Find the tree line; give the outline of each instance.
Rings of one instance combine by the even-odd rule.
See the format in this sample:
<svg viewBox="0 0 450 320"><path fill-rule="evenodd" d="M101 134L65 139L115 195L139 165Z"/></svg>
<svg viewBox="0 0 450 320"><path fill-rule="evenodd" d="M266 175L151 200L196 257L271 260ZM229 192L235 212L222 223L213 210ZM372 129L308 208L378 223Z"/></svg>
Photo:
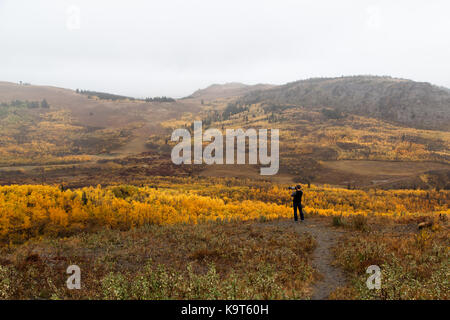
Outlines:
<svg viewBox="0 0 450 320"><path fill-rule="evenodd" d="M84 90L76 89L76 93L86 95L90 98L94 97L94 96L100 99L107 100L111 100L115 101L120 100L141 101L150 102L175 102L175 99L168 97L164 96L158 97L148 97L144 99L140 99L132 97L120 95L101 92L86 90Z"/></svg>
<svg viewBox="0 0 450 320"><path fill-rule="evenodd" d="M49 108L50 106L46 99L44 99L40 101L27 101L29 100L24 101L18 100L14 100L9 103L3 102L0 105L3 107L22 107L24 106L30 109L37 108Z"/></svg>

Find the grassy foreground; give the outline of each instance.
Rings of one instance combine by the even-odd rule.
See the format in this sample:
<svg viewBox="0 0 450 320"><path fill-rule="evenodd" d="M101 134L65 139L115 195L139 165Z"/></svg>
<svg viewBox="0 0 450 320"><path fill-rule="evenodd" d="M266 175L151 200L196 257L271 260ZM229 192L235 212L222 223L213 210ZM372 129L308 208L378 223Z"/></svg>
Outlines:
<svg viewBox="0 0 450 320"><path fill-rule="evenodd" d="M310 284L318 276L310 264L310 255L316 244L308 233L300 236L293 231L263 223L240 222L228 223L211 222L197 225L145 226L127 231L112 230L106 229L96 233L82 233L71 237L28 242L24 245L1 249L0 270L0 299L221 299L293 299L308 298L310 294ZM65 269L74 263L81 268L82 290L67 290L65 281L68 277Z"/></svg>
<svg viewBox="0 0 450 320"><path fill-rule="evenodd" d="M292 216L289 193L283 185L234 179L165 178L153 177L152 184L140 187L124 185L66 190L61 186L28 185L0 187L0 299L307 299L311 297L316 285L322 278L314 266L315 250L319 244L308 229L315 226L306 224L300 233L287 222L277 223ZM327 227L345 231L341 239L334 240L334 268L344 269L348 279L346 286L334 289L330 297L336 299L449 299L449 244L448 219L450 192L445 190L350 190L325 186L305 186L305 209L307 221L320 219ZM366 270L369 265L378 265L382 271L382 290L368 290L365 284L367 277ZM67 290L67 266L77 264L82 271L82 290ZM425 221L432 222L431 227L418 231L417 224Z"/></svg>
<svg viewBox="0 0 450 320"><path fill-rule="evenodd" d="M429 228L418 230L415 224L394 224L389 221L383 221L371 227L367 226L361 231L355 231L346 234L335 248L336 265L348 273L349 283L347 287L337 289L331 297L335 299L387 299L400 300L435 299L449 300L450 292L450 241L448 224L445 217L442 219L434 218L433 225ZM369 290L365 282L369 276L365 270L371 265L376 265L380 267L381 273L381 290Z"/></svg>

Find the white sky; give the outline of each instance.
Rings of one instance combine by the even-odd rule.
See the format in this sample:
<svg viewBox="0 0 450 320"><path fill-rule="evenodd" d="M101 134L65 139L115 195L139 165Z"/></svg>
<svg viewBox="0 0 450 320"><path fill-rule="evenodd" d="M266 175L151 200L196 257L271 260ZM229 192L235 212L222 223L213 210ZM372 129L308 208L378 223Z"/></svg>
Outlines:
<svg viewBox="0 0 450 320"><path fill-rule="evenodd" d="M151 1L73 0L0 0L0 81L26 82L109 92L140 97L165 95L179 98L214 83L232 82L281 84L310 77L364 74L389 75L450 87L450 0L397 0L393 1L339 0L221 0L167 0Z"/></svg>

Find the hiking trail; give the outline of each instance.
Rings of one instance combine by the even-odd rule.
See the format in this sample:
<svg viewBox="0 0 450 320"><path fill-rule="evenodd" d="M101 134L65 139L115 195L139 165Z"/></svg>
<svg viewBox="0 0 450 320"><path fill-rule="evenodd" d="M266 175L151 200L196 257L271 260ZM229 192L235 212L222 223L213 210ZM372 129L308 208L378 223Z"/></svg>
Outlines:
<svg viewBox="0 0 450 320"><path fill-rule="evenodd" d="M292 225L296 232L301 233L309 233L315 240L317 245L312 255L312 266L321 274L322 278L317 281L313 284L312 290L311 300L326 300L333 291L340 287L344 287L346 284L346 277L344 272L340 269L332 264L334 260L332 249L332 247L336 246L341 235L342 235L346 232L332 227L328 219L324 219L313 217L306 218L304 222L298 222L294 224L293 220L283 221L283 223Z"/></svg>

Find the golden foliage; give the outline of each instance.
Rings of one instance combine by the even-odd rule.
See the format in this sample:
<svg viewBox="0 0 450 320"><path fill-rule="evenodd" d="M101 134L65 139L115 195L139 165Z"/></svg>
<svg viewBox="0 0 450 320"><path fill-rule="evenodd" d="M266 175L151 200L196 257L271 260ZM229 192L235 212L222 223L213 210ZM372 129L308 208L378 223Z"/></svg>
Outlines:
<svg viewBox="0 0 450 320"><path fill-rule="evenodd" d="M162 225L180 223L194 224L214 220L226 221L259 219L264 220L271 220L292 215L289 192L280 186L264 188L219 185L209 186L188 184L188 179L181 179L179 184L173 183L170 188L160 188L125 186L119 186L103 188L99 186L73 190L61 191L58 187L38 185L0 186L0 238L11 241L21 241L25 239L42 235L69 234L76 231L103 226L121 229L126 229L148 224ZM373 191L349 190L336 188L312 186L305 190L305 212L309 214L330 215L376 215L399 216L426 213L450 213L448 206L450 194L448 191L431 191L411 190Z"/></svg>

